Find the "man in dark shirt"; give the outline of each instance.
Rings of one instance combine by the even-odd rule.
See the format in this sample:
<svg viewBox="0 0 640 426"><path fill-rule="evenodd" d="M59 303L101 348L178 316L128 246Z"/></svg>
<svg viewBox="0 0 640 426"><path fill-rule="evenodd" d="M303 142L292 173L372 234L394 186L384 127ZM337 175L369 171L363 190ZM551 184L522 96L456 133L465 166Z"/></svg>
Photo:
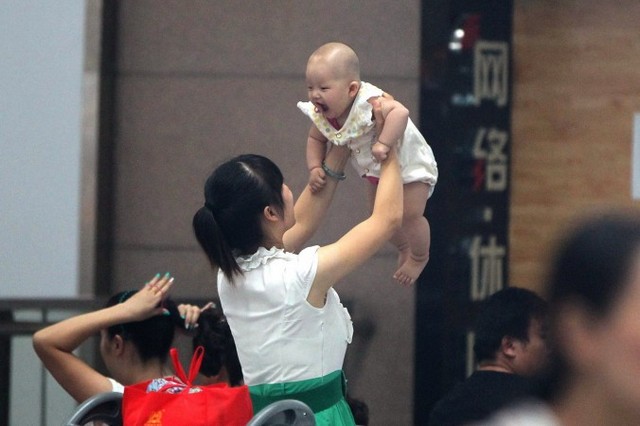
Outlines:
<svg viewBox="0 0 640 426"><path fill-rule="evenodd" d="M481 420L498 409L529 395L531 391L531 383L529 377L540 371L544 365L549 351L545 342L545 329L547 310L546 302L533 292L522 288L510 287L492 294L484 303L478 315L474 329L475 338L474 353L478 366L476 371L464 381L459 383L434 406L429 419L429 426L446 426L463 425L473 421Z"/></svg>

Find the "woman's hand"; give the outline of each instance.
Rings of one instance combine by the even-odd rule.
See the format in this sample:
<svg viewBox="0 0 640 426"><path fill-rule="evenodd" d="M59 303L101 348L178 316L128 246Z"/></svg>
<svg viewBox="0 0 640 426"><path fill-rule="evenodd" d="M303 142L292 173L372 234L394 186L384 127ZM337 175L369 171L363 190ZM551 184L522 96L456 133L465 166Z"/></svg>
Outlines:
<svg viewBox="0 0 640 426"><path fill-rule="evenodd" d="M197 322L201 313L206 310L215 307L214 302L209 302L201 308L197 306L188 304L182 304L178 305L178 310L182 319L184 319L184 326L185 330L191 330L199 326Z"/></svg>
<svg viewBox="0 0 640 426"><path fill-rule="evenodd" d="M124 301L122 305L126 307L128 312L131 317L130 321L140 321L161 314L165 311L162 305L163 300L167 297L169 291L175 279L167 272L163 277L158 274L154 277L141 289L134 294L128 299Z"/></svg>

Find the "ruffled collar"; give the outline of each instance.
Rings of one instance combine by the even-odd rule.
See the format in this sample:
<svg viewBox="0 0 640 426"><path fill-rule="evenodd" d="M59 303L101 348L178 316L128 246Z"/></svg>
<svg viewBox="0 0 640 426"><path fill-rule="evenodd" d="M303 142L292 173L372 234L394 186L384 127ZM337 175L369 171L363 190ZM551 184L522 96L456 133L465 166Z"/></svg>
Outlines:
<svg viewBox="0 0 640 426"><path fill-rule="evenodd" d="M382 95L382 90L369 83L362 81L361 86L347 118L341 129L335 129L321 113L315 111L314 105L310 102L299 102L298 107L310 117L318 129L326 138L339 145L345 144L349 140L358 138L373 128L375 124L372 120L372 106L368 101L369 98Z"/></svg>
<svg viewBox="0 0 640 426"><path fill-rule="evenodd" d="M266 264L270 259L277 258L286 258L287 256L285 250L274 246L269 249L260 246L254 254L241 256L236 258L237 263L243 272L247 272Z"/></svg>

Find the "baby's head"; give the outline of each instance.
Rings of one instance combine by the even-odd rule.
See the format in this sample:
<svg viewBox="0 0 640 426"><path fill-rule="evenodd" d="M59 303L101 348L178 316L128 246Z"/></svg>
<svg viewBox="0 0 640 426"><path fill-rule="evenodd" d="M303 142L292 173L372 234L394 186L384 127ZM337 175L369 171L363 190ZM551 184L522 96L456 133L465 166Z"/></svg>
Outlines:
<svg viewBox="0 0 640 426"><path fill-rule="evenodd" d="M337 42L332 42L323 45L311 54L307 63L306 78L309 99L316 107L318 112L322 112L327 118L337 119L348 114L352 103L360 87L360 80L359 59L355 52L347 45Z"/></svg>
<svg viewBox="0 0 640 426"><path fill-rule="evenodd" d="M332 77L338 79L353 80L360 81L360 76L359 59L354 50L346 44L338 42L330 42L321 46L312 53L308 61L307 68L307 73L311 68L324 65L332 72Z"/></svg>

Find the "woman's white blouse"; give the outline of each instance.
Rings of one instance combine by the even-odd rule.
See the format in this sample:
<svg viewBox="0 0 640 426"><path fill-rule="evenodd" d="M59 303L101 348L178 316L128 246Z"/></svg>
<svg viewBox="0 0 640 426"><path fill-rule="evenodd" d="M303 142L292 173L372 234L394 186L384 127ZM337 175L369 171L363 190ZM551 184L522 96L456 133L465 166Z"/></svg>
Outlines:
<svg viewBox="0 0 640 426"><path fill-rule="evenodd" d="M328 293L324 308L314 308L306 300L317 270L318 259L317 255L318 245L303 250L298 254L289 253L275 247L268 250L262 247L252 255L236 259L245 276L237 276L233 283L229 283L222 273L218 271L218 291L223 309L235 340L246 384L251 385L297 381L320 377L342 368L347 345L351 342L353 331L351 319L347 310L341 303L337 293L332 287Z"/></svg>

